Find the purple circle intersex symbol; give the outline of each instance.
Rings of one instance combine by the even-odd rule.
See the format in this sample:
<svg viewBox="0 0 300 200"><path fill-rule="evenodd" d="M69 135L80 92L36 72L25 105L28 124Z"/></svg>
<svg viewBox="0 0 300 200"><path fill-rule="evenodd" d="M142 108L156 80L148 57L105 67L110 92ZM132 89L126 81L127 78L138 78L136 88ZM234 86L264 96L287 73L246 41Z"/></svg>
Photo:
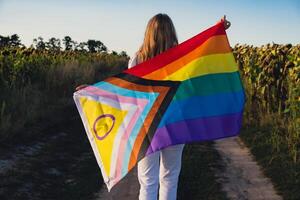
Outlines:
<svg viewBox="0 0 300 200"><path fill-rule="evenodd" d="M97 139L102 140L111 132L113 127L114 127L115 121L115 117L113 115L109 114L103 114L99 116L98 116L95 121L93 125L93 131L94 131L97 138ZM110 128L103 136L99 136L96 129L96 125L99 120L103 118L110 118L112 120L112 124Z"/></svg>

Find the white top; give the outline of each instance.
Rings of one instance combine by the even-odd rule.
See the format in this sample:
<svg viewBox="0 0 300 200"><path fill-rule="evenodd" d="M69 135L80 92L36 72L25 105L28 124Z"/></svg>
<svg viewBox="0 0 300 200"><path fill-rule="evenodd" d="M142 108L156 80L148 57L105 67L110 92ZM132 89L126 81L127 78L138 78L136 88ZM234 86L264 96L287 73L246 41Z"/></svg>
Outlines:
<svg viewBox="0 0 300 200"><path fill-rule="evenodd" d="M136 54L132 57L131 57L128 63L128 69L133 67L133 66L137 65L137 55Z"/></svg>

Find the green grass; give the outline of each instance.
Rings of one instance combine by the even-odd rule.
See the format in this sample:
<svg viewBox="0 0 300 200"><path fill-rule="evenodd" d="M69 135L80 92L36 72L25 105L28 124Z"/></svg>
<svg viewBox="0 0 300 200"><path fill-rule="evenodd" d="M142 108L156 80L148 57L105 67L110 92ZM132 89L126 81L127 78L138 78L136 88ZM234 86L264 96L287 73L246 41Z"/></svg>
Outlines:
<svg viewBox="0 0 300 200"><path fill-rule="evenodd" d="M240 136L249 148L257 161L263 168L264 172L272 181L276 189L280 195L282 195L285 200L293 200L300 199L300 194L299 190L300 186L300 162L294 162L288 151L288 145L282 137L286 137L286 129L274 128L274 124L265 124L260 126L253 124L249 124L243 128Z"/></svg>

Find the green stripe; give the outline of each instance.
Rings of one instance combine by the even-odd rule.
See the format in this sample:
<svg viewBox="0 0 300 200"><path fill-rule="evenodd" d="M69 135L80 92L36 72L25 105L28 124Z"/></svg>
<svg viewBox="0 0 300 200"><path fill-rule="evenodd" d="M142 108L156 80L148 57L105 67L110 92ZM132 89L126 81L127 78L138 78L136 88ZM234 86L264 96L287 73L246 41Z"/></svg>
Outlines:
<svg viewBox="0 0 300 200"><path fill-rule="evenodd" d="M198 96L209 95L217 93L230 92L236 92L242 90L242 85L239 73L238 71L230 73L226 73L210 74L201 76L186 80L181 83L174 97L174 99L178 100L188 98L192 96Z"/></svg>

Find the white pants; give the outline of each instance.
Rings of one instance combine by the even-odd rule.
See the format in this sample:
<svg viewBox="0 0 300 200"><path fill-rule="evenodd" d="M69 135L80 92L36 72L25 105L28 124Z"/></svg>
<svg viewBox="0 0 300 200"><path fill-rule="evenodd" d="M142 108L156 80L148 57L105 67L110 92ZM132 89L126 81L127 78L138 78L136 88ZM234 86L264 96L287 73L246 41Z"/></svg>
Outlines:
<svg viewBox="0 0 300 200"><path fill-rule="evenodd" d="M138 178L140 185L139 200L157 200L158 192L158 185L159 187L159 200L176 200L177 195L177 191L178 179L180 173L182 152L184 147L184 144L177 145L171 146L149 155L144 158L138 162Z"/></svg>

